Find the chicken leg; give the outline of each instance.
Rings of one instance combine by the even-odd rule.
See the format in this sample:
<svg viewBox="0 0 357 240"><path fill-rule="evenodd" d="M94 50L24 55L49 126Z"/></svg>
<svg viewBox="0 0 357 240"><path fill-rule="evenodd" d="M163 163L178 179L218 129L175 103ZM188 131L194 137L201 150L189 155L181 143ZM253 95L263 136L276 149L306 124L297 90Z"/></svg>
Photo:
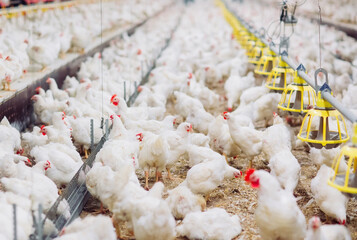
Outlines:
<svg viewBox="0 0 357 240"><path fill-rule="evenodd" d="M11 80L6 79L5 81L7 82L3 82L2 85L3 86L2 90L7 91L17 91L13 89L12 90L10 86Z"/></svg>
<svg viewBox="0 0 357 240"><path fill-rule="evenodd" d="M66 53L60 52L59 57L60 59L64 59L66 57Z"/></svg>
<svg viewBox="0 0 357 240"><path fill-rule="evenodd" d="M149 190L148 182L149 172L149 171L145 171L145 188L144 186L145 190Z"/></svg>
<svg viewBox="0 0 357 240"><path fill-rule="evenodd" d="M44 72L48 69L47 66L44 66L40 71L40 72Z"/></svg>
<svg viewBox="0 0 357 240"><path fill-rule="evenodd" d="M248 170L249 169L251 169L253 164L252 165L254 157L250 157L249 162Z"/></svg>
<svg viewBox="0 0 357 240"><path fill-rule="evenodd" d="M170 170L169 166L168 168L167 166L166 169L168 173L168 178L169 180L173 180Z"/></svg>
<svg viewBox="0 0 357 240"><path fill-rule="evenodd" d="M114 217L113 215L111 219L112 219L113 226L114 226L117 238L118 239L122 239L121 235L121 231L119 223L118 223Z"/></svg>
<svg viewBox="0 0 357 240"><path fill-rule="evenodd" d="M105 214L109 212L109 210L105 208L104 207L103 203L101 201L100 205L100 209L93 212L93 213L98 214Z"/></svg>
<svg viewBox="0 0 357 240"><path fill-rule="evenodd" d="M156 175L155 182L158 182L159 180L160 175L160 171L156 168Z"/></svg>
<svg viewBox="0 0 357 240"><path fill-rule="evenodd" d="M226 154L225 153L221 154L224 156L227 163L228 165L228 158Z"/></svg>
<svg viewBox="0 0 357 240"><path fill-rule="evenodd" d="M88 159L88 150L84 148L84 156L85 154L84 158L87 159Z"/></svg>
<svg viewBox="0 0 357 240"><path fill-rule="evenodd" d="M207 203L210 196L210 192L206 194L205 197L205 202Z"/></svg>

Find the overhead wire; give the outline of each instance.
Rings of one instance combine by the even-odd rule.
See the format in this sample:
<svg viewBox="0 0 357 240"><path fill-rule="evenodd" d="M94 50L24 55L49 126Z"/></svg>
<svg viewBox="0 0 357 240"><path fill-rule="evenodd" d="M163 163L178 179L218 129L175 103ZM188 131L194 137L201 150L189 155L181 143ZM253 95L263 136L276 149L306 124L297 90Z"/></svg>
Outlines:
<svg viewBox="0 0 357 240"><path fill-rule="evenodd" d="M105 130L104 125L104 87L103 68L103 51L100 51L100 72L101 88L102 98L101 106L103 129L102 127L103 134ZM100 40L102 46L103 44L103 7L102 0L100 0Z"/></svg>
<svg viewBox="0 0 357 240"><path fill-rule="evenodd" d="M322 53L321 48L322 48L321 41L321 30L320 30L322 22L321 10L320 1L318 0L319 16L318 32L319 38L319 59L320 67L321 69L322 61L322 55L321 51Z"/></svg>

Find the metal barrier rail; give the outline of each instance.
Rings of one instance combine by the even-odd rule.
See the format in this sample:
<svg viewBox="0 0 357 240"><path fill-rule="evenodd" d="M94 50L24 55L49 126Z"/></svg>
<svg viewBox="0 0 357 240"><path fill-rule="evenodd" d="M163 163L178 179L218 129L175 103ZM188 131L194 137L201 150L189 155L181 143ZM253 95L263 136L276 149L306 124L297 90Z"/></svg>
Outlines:
<svg viewBox="0 0 357 240"><path fill-rule="evenodd" d="M73 220L79 216L90 195L86 187L86 175L92 166L97 154L101 149L108 138L111 128L108 127L108 120L106 120L105 129L105 133L86 161L80 168L67 186L66 190L59 197L47 213L45 218L36 229L35 233L30 236L30 240L40 240L44 239L48 240L56 237L57 233L53 233L43 238L42 235L42 230L40 230L47 219L52 221L55 225L56 229L60 231ZM163 48L162 47L157 57L158 59L164 50L168 47L174 33L180 24L181 20L181 16L173 29ZM140 83L142 85L146 83L151 72L155 67L156 59L152 66L148 70L148 71L143 77ZM135 100L139 94L136 88L135 91L126 102L129 107ZM59 206L67 205L66 211L60 210ZM67 212L71 216L66 217Z"/></svg>
<svg viewBox="0 0 357 240"><path fill-rule="evenodd" d="M321 92L322 97L326 100L350 121L353 122L351 123L357 122L357 116L350 110L345 107L330 94L327 89ZM237 18L238 19L240 23L256 37L259 39L274 52L279 56L279 49L271 44L266 39L261 37L261 36L255 33L259 32L251 26L249 25L232 10L224 0L222 0L222 4L223 3L225 7L225 11L227 11ZM297 64L287 56L281 56L283 61L284 61L292 68L297 71L298 74L301 78L302 78L311 86L317 91L319 90L319 86L315 86L315 81L310 78L305 72L300 70L298 71L296 70L298 66L298 64Z"/></svg>

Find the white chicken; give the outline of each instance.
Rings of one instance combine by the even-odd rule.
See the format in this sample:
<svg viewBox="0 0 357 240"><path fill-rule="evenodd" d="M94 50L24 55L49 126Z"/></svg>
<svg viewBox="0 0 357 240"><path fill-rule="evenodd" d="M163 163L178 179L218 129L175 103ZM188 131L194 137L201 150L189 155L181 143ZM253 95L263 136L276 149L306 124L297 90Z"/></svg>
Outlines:
<svg viewBox="0 0 357 240"><path fill-rule="evenodd" d="M58 88L56 80L52 78L48 78L45 82L49 84L50 89L52 92L54 98L60 101L67 100L69 97L68 93L65 91Z"/></svg>
<svg viewBox="0 0 357 240"><path fill-rule="evenodd" d="M276 93L269 93L264 95L255 101L253 107L253 118L254 122L265 120L265 122L266 126L270 125L271 122L273 118L273 112L277 112L277 107L281 97L280 94Z"/></svg>
<svg viewBox="0 0 357 240"><path fill-rule="evenodd" d="M289 192L282 189L277 179L266 171L262 170L255 171L254 169L248 169L245 176L245 180L251 184L253 188L258 188L258 205L255 211L255 217L256 223L260 230L260 234L263 239L283 239L300 240L304 238L306 233L306 226L305 217L297 205L295 197Z"/></svg>
<svg viewBox="0 0 357 240"><path fill-rule="evenodd" d="M191 144L190 143L187 147L188 156L189 160L189 167L193 167L193 166L198 164L202 162L211 161L221 158L222 156L218 153L212 150L211 148L207 147L203 147Z"/></svg>
<svg viewBox="0 0 357 240"><path fill-rule="evenodd" d="M229 126L223 116L221 114L216 117L214 121L210 123L209 128L208 135L210 138L210 145L212 149L222 154L227 158L229 156L234 156L239 155L240 151L239 147L235 144L230 134Z"/></svg>
<svg viewBox="0 0 357 240"><path fill-rule="evenodd" d="M37 207L39 203L41 203L45 212L47 212L56 200L58 196L58 191L56 185L47 177L40 173L36 173L32 172L25 176L24 175L25 179L11 178L4 178L6 177L1 178L1 183L5 191L9 191L19 195L33 200L33 206ZM46 171L44 168L49 169L46 167L46 162L38 165Z"/></svg>
<svg viewBox="0 0 357 240"><path fill-rule="evenodd" d="M243 115L233 115L232 117L230 113L224 112L222 115L225 120L227 120L228 125L231 136L233 140L246 155L250 157L249 168L251 168L253 158L261 153L263 145L262 138L262 132L255 130L250 119Z"/></svg>
<svg viewBox="0 0 357 240"><path fill-rule="evenodd" d="M103 206L107 207L111 210L113 210L115 202L117 201L117 196L128 182L130 176L133 169L128 165L123 166L121 169L115 172L108 166L104 166L99 163L95 163L91 170L87 173L86 178L86 185L89 192L96 198L100 199L101 203L101 212Z"/></svg>
<svg viewBox="0 0 357 240"><path fill-rule="evenodd" d="M339 225L322 225L319 217L313 216L308 222L308 228L305 240L350 240L352 239L348 230L345 226Z"/></svg>
<svg viewBox="0 0 357 240"><path fill-rule="evenodd" d="M57 58L59 54L60 50L60 41L56 38L58 37L53 35L49 35L44 37L37 39L32 40L29 44L28 49L27 47L27 52L32 62L33 67L36 71L43 70L46 68L44 67L51 65Z"/></svg>
<svg viewBox="0 0 357 240"><path fill-rule="evenodd" d="M280 184L284 189L293 193L299 181L301 167L297 160L290 150L282 150L277 153L270 158L268 167L269 166L271 170L271 174L276 177Z"/></svg>
<svg viewBox="0 0 357 240"><path fill-rule="evenodd" d="M318 168L325 164L327 166L332 166L334 160L338 155L340 151L340 147L329 149L324 148L319 149L315 148L311 147L313 148L310 148L309 157ZM339 172L343 173L344 171L345 173L348 167L345 161L341 161L339 165Z"/></svg>
<svg viewBox="0 0 357 240"><path fill-rule="evenodd" d="M44 145L48 143L48 137L45 133L45 135L42 134L41 129L40 127L36 126L34 126L32 132L23 132L21 138L22 136L22 145L26 151L31 151L32 148L36 146L40 146Z"/></svg>
<svg viewBox="0 0 357 240"><path fill-rule="evenodd" d="M78 218L71 223L62 230L60 237L54 238L57 240L67 240L84 239L84 238L89 240L102 239L114 240L118 238L116 238L115 231L112 224L112 220L107 216L100 215L96 216L90 216L90 215L83 218Z"/></svg>
<svg viewBox="0 0 357 240"><path fill-rule="evenodd" d="M269 92L269 90L267 87L263 86L259 86L255 87L252 87L245 90L243 92L241 95L240 100L240 106L244 106L254 102L261 97Z"/></svg>
<svg viewBox="0 0 357 240"><path fill-rule="evenodd" d="M235 69L231 71L231 75L227 80L225 83L224 87L228 99L227 106L228 111L231 112L234 104L237 103L241 96L244 90L245 90L254 86L255 80L255 79L252 72L248 73L248 75L244 77L241 77L238 72L239 71Z"/></svg>
<svg viewBox="0 0 357 240"><path fill-rule="evenodd" d="M239 217L236 215L230 216L224 209L220 208L213 208L203 212L192 212L187 214L183 221L181 225L177 226L176 230L179 236L185 236L191 239L199 239L214 240L216 239L229 240L234 238L240 234L242 230Z"/></svg>
<svg viewBox="0 0 357 240"><path fill-rule="evenodd" d="M51 124L52 122L52 117L53 113L58 112L65 112L68 107L67 102L61 102L56 100L50 99L50 101L47 100L49 99L45 99L39 95L35 95L31 97L31 100L34 101L34 111L38 119L38 121L47 124Z"/></svg>
<svg viewBox="0 0 357 240"><path fill-rule="evenodd" d="M267 128L263 133L263 148L262 150L265 154L269 160L272 156L281 151L284 150L290 151L292 148L292 133L293 133L290 129L276 113L274 113L273 121L273 125Z"/></svg>
<svg viewBox="0 0 357 240"><path fill-rule="evenodd" d="M209 131L209 127L211 123L215 120L214 116L213 116L209 113L204 110L206 109L199 109L197 110L192 112L187 116L186 121L192 124L193 128L201 133L202 133L207 135Z"/></svg>
<svg viewBox="0 0 357 240"><path fill-rule="evenodd" d="M137 200L133 202L133 205L131 215L135 237L136 239L141 240L152 239L165 240L169 240L174 239L175 235L175 220L171 213L170 209L166 202L161 198L161 196L164 186L160 181L154 185L156 185L157 192L152 193L145 197Z"/></svg>
<svg viewBox="0 0 357 240"><path fill-rule="evenodd" d="M169 193L169 197L165 200L170 208L173 215L176 219L181 219L185 218L186 215L191 212L202 211L206 208L206 203L203 197L202 196L193 194L190 189L184 186L179 186L167 192Z"/></svg>
<svg viewBox="0 0 357 240"><path fill-rule="evenodd" d="M13 222L14 221L13 216L14 218L13 211L13 205L9 204L1 199L0 202L0 206L2 210L0 213L0 239L14 239ZM18 207L17 210L17 225L18 223L16 235L17 233L17 239L22 240L28 239L32 231L32 217L30 213L25 211L24 209Z"/></svg>
<svg viewBox="0 0 357 240"><path fill-rule="evenodd" d="M91 135L90 126L91 118L85 117L75 117L77 118L67 117L68 121L72 129L71 133L74 143L74 145L78 148L82 148L85 155L85 158L88 158L88 151L91 146ZM97 144L100 140L103 135L102 130L101 128L100 130L100 124L99 120L93 119L93 144Z"/></svg>
<svg viewBox="0 0 357 240"><path fill-rule="evenodd" d="M70 148L74 149L74 146L72 142L71 135L71 130L72 130L66 120L66 116L64 112L60 113L61 112L55 112L57 113L53 113L51 123L52 121L53 125L47 126L41 126L40 133L41 131L42 135L47 135L48 137L49 142L53 142L63 144L69 147Z"/></svg>
<svg viewBox="0 0 357 240"><path fill-rule="evenodd" d="M17 177L23 172L23 168L26 168L25 164L30 165L31 164L30 160L26 157L14 154L4 154L4 155L0 157L0 178L3 177L9 177L7 178L13 177Z"/></svg>
<svg viewBox="0 0 357 240"><path fill-rule="evenodd" d="M338 220L337 221L342 224L345 224L346 220L346 211L348 199L345 195L338 190L328 185L327 181L334 173L332 169L326 165L322 165L319 170L315 178L311 179L311 190L315 200L317 204L320 208L326 215Z"/></svg>
<svg viewBox="0 0 357 240"><path fill-rule="evenodd" d="M16 128L12 127L10 123L6 117L5 117L1 120L0 125L0 150L1 150L0 154L1 156L1 152L5 153L6 152L13 153L13 152L21 149L21 140L19 131Z"/></svg>
<svg viewBox="0 0 357 240"><path fill-rule="evenodd" d="M148 189L149 187L148 183L149 171L150 168L153 167L156 169L156 183L159 179L159 175L161 171L165 169L170 148L170 146L167 141L163 135L156 135L149 132L144 133L142 142L140 147L141 149L139 153L139 163L140 167L145 171L145 188Z"/></svg>
<svg viewBox="0 0 357 240"><path fill-rule="evenodd" d="M186 118L192 113L204 108L202 103L197 99L191 97L181 92L175 91L174 94L175 98L176 96L175 108L176 112L180 114L182 117Z"/></svg>
<svg viewBox="0 0 357 240"><path fill-rule="evenodd" d="M78 170L83 164L82 160L78 152L71 148L66 145L58 143L50 143L43 146L34 147L29 154L34 157L36 163L49 161L51 164L51 169L45 172L47 176L56 183L59 188L63 185L67 185Z"/></svg>
<svg viewBox="0 0 357 240"><path fill-rule="evenodd" d="M215 189L222 183L224 179L228 179L237 178L242 175L240 171L234 168L229 166L226 162L223 157L210 161L200 163L192 167L187 173L186 179L180 184L183 186L187 186L193 193L198 194L206 194L206 201L209 197L209 194Z"/></svg>

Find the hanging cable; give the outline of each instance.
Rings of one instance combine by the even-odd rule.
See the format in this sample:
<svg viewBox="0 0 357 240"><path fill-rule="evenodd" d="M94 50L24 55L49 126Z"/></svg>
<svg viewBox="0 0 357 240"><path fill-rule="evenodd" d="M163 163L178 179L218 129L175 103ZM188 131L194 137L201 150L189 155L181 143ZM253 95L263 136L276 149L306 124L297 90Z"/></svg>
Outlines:
<svg viewBox="0 0 357 240"><path fill-rule="evenodd" d="M102 89L101 88L102 98L102 123L104 119L104 86L103 69L103 51L101 51L100 54L100 74ZM101 47L103 44L103 9L102 0L100 0L100 35ZM103 126L102 130L104 131L105 128Z"/></svg>
<svg viewBox="0 0 357 240"><path fill-rule="evenodd" d="M322 58L321 47L322 49L321 42L321 32L320 30L322 22L321 12L321 8L319 0L318 0L319 16L319 24L318 28L319 40L319 55L320 69L321 67Z"/></svg>

